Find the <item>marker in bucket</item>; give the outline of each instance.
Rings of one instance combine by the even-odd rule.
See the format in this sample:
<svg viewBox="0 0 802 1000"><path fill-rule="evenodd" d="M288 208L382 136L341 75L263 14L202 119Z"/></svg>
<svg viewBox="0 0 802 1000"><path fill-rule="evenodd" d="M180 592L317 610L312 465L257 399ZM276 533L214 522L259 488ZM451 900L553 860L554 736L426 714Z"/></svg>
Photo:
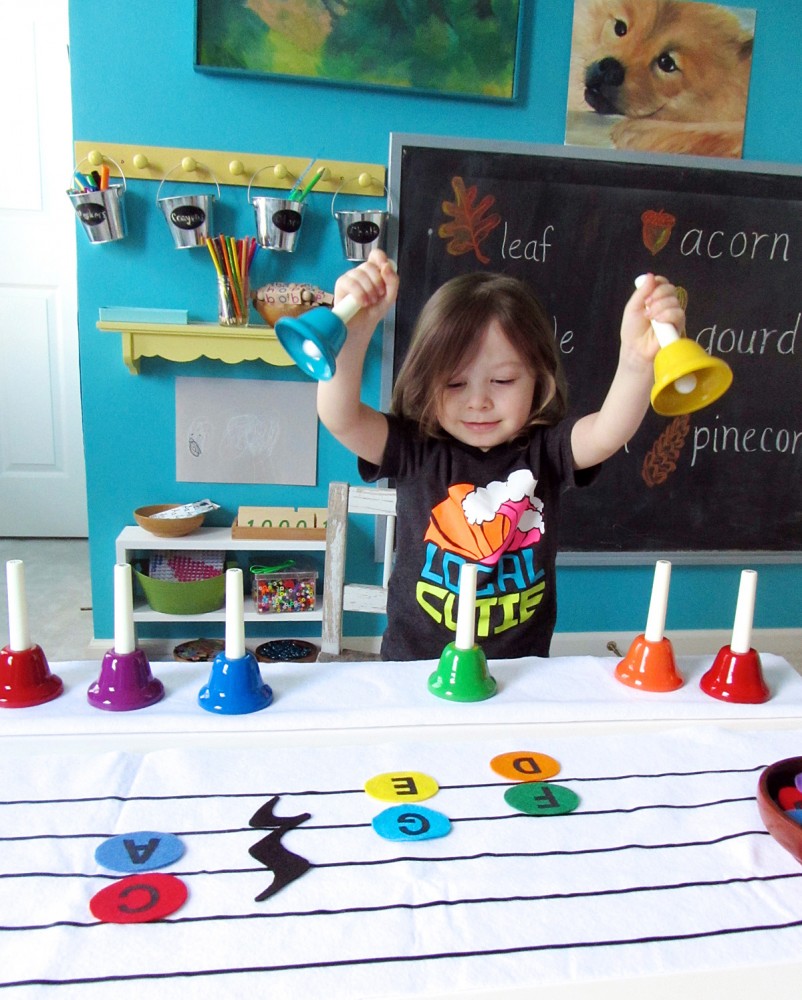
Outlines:
<svg viewBox="0 0 802 1000"><path fill-rule="evenodd" d="M315 186L324 176L327 168L323 167L317 171L310 181L306 184L302 190L291 193L290 200L298 202L303 202L308 195Z"/></svg>
<svg viewBox="0 0 802 1000"><path fill-rule="evenodd" d="M297 200L296 195L304 181L318 159L319 154L317 154L311 158L307 166L296 179L288 195L288 200Z"/></svg>
<svg viewBox="0 0 802 1000"><path fill-rule="evenodd" d="M98 189L94 183L90 176L84 174L76 170L74 173L74 177L78 184L79 185L71 190L81 192L94 191Z"/></svg>

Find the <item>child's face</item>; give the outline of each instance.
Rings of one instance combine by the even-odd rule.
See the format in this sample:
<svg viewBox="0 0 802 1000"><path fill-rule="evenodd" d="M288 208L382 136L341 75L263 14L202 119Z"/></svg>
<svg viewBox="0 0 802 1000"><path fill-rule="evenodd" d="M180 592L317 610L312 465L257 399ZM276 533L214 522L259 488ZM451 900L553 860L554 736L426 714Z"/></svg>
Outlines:
<svg viewBox="0 0 802 1000"><path fill-rule="evenodd" d="M514 438L527 421L531 410L535 385L534 376L496 321L492 321L482 335L479 351L471 361L452 374L441 394L437 410L438 420L443 430L462 442L485 450Z"/></svg>

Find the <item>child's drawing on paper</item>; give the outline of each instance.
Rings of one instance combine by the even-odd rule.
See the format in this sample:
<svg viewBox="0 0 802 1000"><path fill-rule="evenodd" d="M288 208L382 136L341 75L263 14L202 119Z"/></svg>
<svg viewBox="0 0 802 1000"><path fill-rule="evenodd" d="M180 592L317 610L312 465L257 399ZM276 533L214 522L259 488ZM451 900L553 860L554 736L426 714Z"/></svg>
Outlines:
<svg viewBox="0 0 802 1000"><path fill-rule="evenodd" d="M267 483L294 485L314 485L316 481L317 420L315 406L315 386L293 382L230 379L178 378L176 382L176 479L185 482Z"/></svg>

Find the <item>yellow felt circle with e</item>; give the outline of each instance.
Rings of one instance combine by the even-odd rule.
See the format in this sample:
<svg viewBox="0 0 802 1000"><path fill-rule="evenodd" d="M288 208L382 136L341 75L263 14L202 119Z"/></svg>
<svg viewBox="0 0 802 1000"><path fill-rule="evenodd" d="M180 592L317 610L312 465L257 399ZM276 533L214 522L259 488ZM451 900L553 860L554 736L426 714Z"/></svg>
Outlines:
<svg viewBox="0 0 802 1000"><path fill-rule="evenodd" d="M382 801L395 802L421 801L432 797L440 790L437 782L429 776L419 772L409 771L399 771L377 775L367 781L365 785L365 791L373 797Z"/></svg>
<svg viewBox="0 0 802 1000"><path fill-rule="evenodd" d="M554 758L542 753L530 751L514 751L499 755L493 758L490 763L491 769L501 776L509 780L521 782L528 782L545 780L559 773L561 766Z"/></svg>

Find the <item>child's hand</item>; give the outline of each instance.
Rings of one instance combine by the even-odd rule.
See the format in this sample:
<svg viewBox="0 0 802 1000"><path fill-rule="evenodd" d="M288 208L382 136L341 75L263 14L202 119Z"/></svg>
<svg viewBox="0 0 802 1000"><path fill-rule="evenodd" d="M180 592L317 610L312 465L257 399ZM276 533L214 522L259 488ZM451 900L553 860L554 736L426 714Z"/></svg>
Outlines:
<svg viewBox="0 0 802 1000"><path fill-rule="evenodd" d="M676 289L664 278L648 273L625 305L621 327L621 347L618 366L608 392L600 409L583 417L574 424L571 435L571 442L575 468L588 468L610 457L632 437L640 425L649 403L649 394L654 381L653 362L660 345L651 326L652 321L670 324L681 334L684 329L685 315L677 297Z"/></svg>
<svg viewBox="0 0 802 1000"><path fill-rule="evenodd" d="M393 262L389 260L383 251L373 250L365 263L341 276L336 283L334 292L335 304L349 294L353 296L362 308L348 324L349 335L354 334L370 338L378 324L394 303L397 296L399 281Z"/></svg>
<svg viewBox="0 0 802 1000"><path fill-rule="evenodd" d="M340 443L357 455L374 465L380 463L388 436L387 416L361 402L361 388L364 364L369 343L377 325L394 303L397 295L399 282L395 267L381 251L373 250L367 261L343 275L335 284L335 305L351 294L361 308L347 324L347 338L337 358L336 369L331 380L321 380L318 384L317 397L318 413L322 422Z"/></svg>
<svg viewBox="0 0 802 1000"><path fill-rule="evenodd" d="M664 277L647 274L642 284L633 294L625 307L621 329L622 350L631 352L633 357L651 364L659 348L659 344L651 326L651 321L672 324L680 335L685 327L685 313L678 300L675 287Z"/></svg>

